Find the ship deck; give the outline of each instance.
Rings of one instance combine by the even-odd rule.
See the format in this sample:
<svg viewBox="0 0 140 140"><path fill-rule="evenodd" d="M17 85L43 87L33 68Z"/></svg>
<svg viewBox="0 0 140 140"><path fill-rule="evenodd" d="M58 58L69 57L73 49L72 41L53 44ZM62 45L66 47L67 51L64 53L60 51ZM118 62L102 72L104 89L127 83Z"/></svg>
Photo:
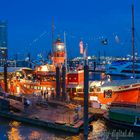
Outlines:
<svg viewBox="0 0 140 140"><path fill-rule="evenodd" d="M135 84L140 84L140 79L128 79L130 80L126 79L128 80L113 80L110 82L104 82L104 85L103 83L102 87L115 86L125 86Z"/></svg>

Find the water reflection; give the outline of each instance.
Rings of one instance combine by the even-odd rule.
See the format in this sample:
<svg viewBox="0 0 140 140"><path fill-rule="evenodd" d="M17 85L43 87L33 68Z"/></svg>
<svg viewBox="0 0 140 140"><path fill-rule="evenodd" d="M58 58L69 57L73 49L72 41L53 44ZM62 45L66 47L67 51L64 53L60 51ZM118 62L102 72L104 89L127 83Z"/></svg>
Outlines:
<svg viewBox="0 0 140 140"><path fill-rule="evenodd" d="M89 133L89 138L87 139L91 140L96 139L94 140L98 139L96 140L100 139L104 139L104 135L103 135L106 130L107 129L104 121L99 119L99 120L92 122L93 127L93 131Z"/></svg>
<svg viewBox="0 0 140 140"><path fill-rule="evenodd" d="M5 119L1 120L0 118L0 129L1 127L0 136L0 140L38 140L83 140L83 132L77 135L74 135L63 132L58 131L49 129L45 129L34 126L21 123L14 121L8 121ZM110 137L107 135L114 131L119 132L120 128L118 129L115 127L110 126L112 125L106 125L105 121L100 119L96 120L97 121L92 122L93 127L93 131L89 133L89 135L88 140L105 140L112 139L116 140L117 137ZM117 139L122 140L136 140L140 139L140 134L135 132L134 133L133 137L120 137ZM126 130L121 130L124 131Z"/></svg>
<svg viewBox="0 0 140 140"><path fill-rule="evenodd" d="M36 131L32 131L28 138L31 140L37 140L41 139L41 137L40 133Z"/></svg>
<svg viewBox="0 0 140 140"><path fill-rule="evenodd" d="M11 128L8 132L7 136L8 134L8 139L11 140L22 140L26 139L22 136L21 135L19 130L20 130L19 126L20 128L20 122L13 121L9 123L9 125Z"/></svg>
<svg viewBox="0 0 140 140"><path fill-rule="evenodd" d="M38 128L38 127L26 124L23 124L19 122L15 121L11 121L6 125L8 126L7 131L7 136L6 140L8 139L9 140L82 140L82 138L80 138L82 135L83 134L77 135L66 134L66 133L53 130L47 129ZM0 137L2 134L3 133L0 133Z"/></svg>

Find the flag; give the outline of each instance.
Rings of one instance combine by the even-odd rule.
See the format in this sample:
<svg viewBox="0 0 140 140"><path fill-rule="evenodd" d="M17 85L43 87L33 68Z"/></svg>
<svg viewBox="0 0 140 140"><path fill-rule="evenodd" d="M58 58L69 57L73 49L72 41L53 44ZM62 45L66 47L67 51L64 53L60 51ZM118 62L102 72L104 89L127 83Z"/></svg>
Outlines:
<svg viewBox="0 0 140 140"><path fill-rule="evenodd" d="M82 39L79 44L80 50L80 54L83 54L84 52L83 43Z"/></svg>
<svg viewBox="0 0 140 140"><path fill-rule="evenodd" d="M88 46L87 43L83 53L83 58L86 59L87 59L87 50Z"/></svg>

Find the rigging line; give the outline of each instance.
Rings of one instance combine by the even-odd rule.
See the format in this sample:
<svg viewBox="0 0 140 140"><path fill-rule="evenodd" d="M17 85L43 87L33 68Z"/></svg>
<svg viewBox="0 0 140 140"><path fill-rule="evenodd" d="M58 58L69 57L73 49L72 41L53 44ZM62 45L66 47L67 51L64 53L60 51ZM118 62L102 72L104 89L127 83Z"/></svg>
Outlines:
<svg viewBox="0 0 140 140"><path fill-rule="evenodd" d="M37 42L38 41L47 34L47 31L43 31L39 36L34 39L33 39L31 43L29 43L29 47L30 46Z"/></svg>
<svg viewBox="0 0 140 140"><path fill-rule="evenodd" d="M127 53L127 48L126 50L127 45L126 47L127 43L127 42L131 42L129 41L128 40L128 36L123 43L124 44L121 44L122 47L125 53Z"/></svg>

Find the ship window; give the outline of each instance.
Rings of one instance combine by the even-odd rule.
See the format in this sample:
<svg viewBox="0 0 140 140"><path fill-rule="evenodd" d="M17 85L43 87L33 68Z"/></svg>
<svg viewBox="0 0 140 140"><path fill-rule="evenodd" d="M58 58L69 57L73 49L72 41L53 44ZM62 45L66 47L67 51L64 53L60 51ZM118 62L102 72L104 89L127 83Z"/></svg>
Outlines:
<svg viewBox="0 0 140 140"><path fill-rule="evenodd" d="M112 98L112 90L105 90L104 93L104 98Z"/></svg>
<svg viewBox="0 0 140 140"><path fill-rule="evenodd" d="M77 91L78 92L83 92L83 89L82 88L78 88Z"/></svg>
<svg viewBox="0 0 140 140"><path fill-rule="evenodd" d="M34 89L37 89L37 86L34 86Z"/></svg>
<svg viewBox="0 0 140 140"><path fill-rule="evenodd" d="M76 88L72 88L72 91L73 93L76 92Z"/></svg>
<svg viewBox="0 0 140 140"><path fill-rule="evenodd" d="M100 92L102 90L99 88L97 88L97 92Z"/></svg>
<svg viewBox="0 0 140 140"><path fill-rule="evenodd" d="M140 125L140 117L138 117L137 120L136 124Z"/></svg>
<svg viewBox="0 0 140 140"><path fill-rule="evenodd" d="M92 92L94 91L94 87L91 87L89 91Z"/></svg>

